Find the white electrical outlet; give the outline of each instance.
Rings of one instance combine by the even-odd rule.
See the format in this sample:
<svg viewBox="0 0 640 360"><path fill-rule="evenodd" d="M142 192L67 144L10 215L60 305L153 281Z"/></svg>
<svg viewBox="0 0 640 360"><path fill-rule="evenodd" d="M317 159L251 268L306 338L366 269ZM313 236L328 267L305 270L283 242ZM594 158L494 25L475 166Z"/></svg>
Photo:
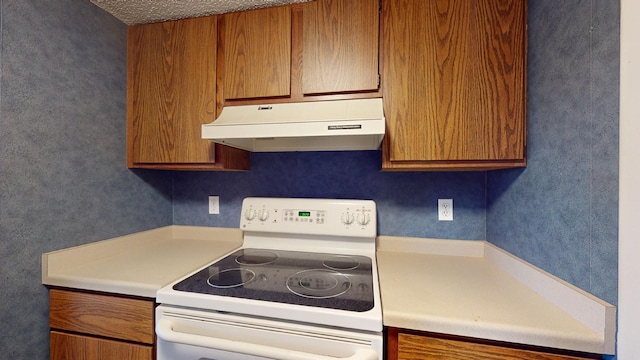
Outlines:
<svg viewBox="0 0 640 360"><path fill-rule="evenodd" d="M218 214L220 213L219 204L219 196L209 196L209 214Z"/></svg>
<svg viewBox="0 0 640 360"><path fill-rule="evenodd" d="M441 221L453 221L453 199L438 199L438 220Z"/></svg>

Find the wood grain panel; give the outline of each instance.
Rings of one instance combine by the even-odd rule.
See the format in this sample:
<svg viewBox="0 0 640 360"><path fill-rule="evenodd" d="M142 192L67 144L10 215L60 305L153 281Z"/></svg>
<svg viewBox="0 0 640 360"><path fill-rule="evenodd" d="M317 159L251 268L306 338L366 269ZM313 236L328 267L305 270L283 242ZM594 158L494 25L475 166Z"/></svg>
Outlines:
<svg viewBox="0 0 640 360"><path fill-rule="evenodd" d="M233 99L256 98L288 96L290 92L291 38L291 6L280 6L276 7L224 14L224 23L223 49L224 59L224 81L223 85L224 99Z"/></svg>
<svg viewBox="0 0 640 360"><path fill-rule="evenodd" d="M154 343L154 313L155 305L153 300L126 298L107 295L51 289L49 293L50 297L50 328L101 336L150 344Z"/></svg>
<svg viewBox="0 0 640 360"><path fill-rule="evenodd" d="M382 94L379 85L380 34L378 0L356 0L352 1L316 0L311 2L298 3L290 5L290 79L288 94L281 95L271 92L265 97L253 97L239 98L240 94L230 95L226 91L235 91L236 81L231 79L233 85L229 88L226 67L232 73L244 71L236 67L234 55L227 55L228 47L224 45L227 41L228 33L226 23L229 19L234 20L229 13L218 17L218 109L227 106L272 103L282 103L372 98L380 98ZM244 26L246 31L261 31L261 37L265 36L259 25ZM242 86L254 86L256 79L251 79ZM327 85L323 89L303 88L307 86L323 86ZM253 21L246 18L243 22ZM330 55L327 51L335 52Z"/></svg>
<svg viewBox="0 0 640 360"><path fill-rule="evenodd" d="M87 358L86 339L88 337L67 334L54 331L50 331L50 360L83 360Z"/></svg>
<svg viewBox="0 0 640 360"><path fill-rule="evenodd" d="M211 163L215 161L214 143L201 139L201 125L215 120L216 115L215 80L216 39L217 33L215 16L132 26L129 28L128 67L128 128L129 162L131 168L137 163Z"/></svg>
<svg viewBox="0 0 640 360"><path fill-rule="evenodd" d="M114 341L52 331L50 335L50 360L111 360L115 359L122 360L150 360L154 359L153 346L147 346Z"/></svg>
<svg viewBox="0 0 640 360"><path fill-rule="evenodd" d="M398 360L422 360L437 359L460 360L501 360L505 359L518 360L584 360L585 358L510 348L446 339L428 337L417 335L400 333L398 336Z"/></svg>
<svg viewBox="0 0 640 360"><path fill-rule="evenodd" d="M216 117L216 69L215 65L217 32L215 16L183 20L176 30L181 41L176 41L177 45L171 55L174 60L175 85L172 89L175 100L179 106L176 110L175 121L179 122L181 126L175 126L173 130L175 140L177 144L174 148L174 162L210 162L215 161L214 144L201 138L201 125L214 121Z"/></svg>
<svg viewBox="0 0 640 360"><path fill-rule="evenodd" d="M165 29L163 24L131 26L128 32L128 62L127 115L129 128L127 132L128 142L128 156L130 165L139 162L172 162L172 149L173 145L172 126L167 116L162 114L166 107L169 96L167 86L165 86L163 76L157 72L158 64L163 64L165 60L162 52L155 49L164 49L163 42L168 41L170 35Z"/></svg>
<svg viewBox="0 0 640 360"><path fill-rule="evenodd" d="M379 18L379 0L320 0L303 3L303 71L303 93L308 94L374 90L378 90Z"/></svg>
<svg viewBox="0 0 640 360"><path fill-rule="evenodd" d="M385 141L388 148L384 160L387 167L430 168L440 169L510 167L509 163L525 163L525 99L526 1L520 0L503 1L455 0L384 0L383 8L383 94L388 131Z"/></svg>

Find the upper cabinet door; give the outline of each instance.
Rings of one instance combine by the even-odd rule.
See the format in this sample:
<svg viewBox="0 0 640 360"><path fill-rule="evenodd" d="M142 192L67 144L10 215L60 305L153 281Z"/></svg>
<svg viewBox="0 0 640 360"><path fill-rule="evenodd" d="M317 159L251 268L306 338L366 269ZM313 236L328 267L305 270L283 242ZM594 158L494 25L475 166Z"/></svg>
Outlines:
<svg viewBox="0 0 640 360"><path fill-rule="evenodd" d="M127 160L129 168L234 170L249 169L249 156L247 152L212 143L201 138L201 125L216 120L216 56L217 22L215 16L205 17L131 26L128 33L127 106Z"/></svg>
<svg viewBox="0 0 640 360"><path fill-rule="evenodd" d="M289 96L290 92L291 56L291 6L280 6L269 8L224 14L220 25L224 40L219 49L224 60L224 75L223 90L225 99L240 99Z"/></svg>
<svg viewBox="0 0 640 360"><path fill-rule="evenodd" d="M387 169L442 170L450 169L457 170L505 168L525 166L526 132L525 112L526 106L526 0L383 0L383 97L388 128L383 155L383 167Z"/></svg>
<svg viewBox="0 0 640 360"><path fill-rule="evenodd" d="M379 0L315 0L291 5L225 14L219 17L218 72L218 107L255 103L292 102L381 97L379 85L380 16Z"/></svg>
<svg viewBox="0 0 640 360"><path fill-rule="evenodd" d="M129 120L132 126L130 135L133 141L131 149L134 163L212 162L214 158L213 143L201 139L200 130L201 125L215 120L215 60L216 26L215 17L210 17L132 26L129 30L129 41L128 70Z"/></svg>
<svg viewBox="0 0 640 360"><path fill-rule="evenodd" d="M303 3L303 49L302 62L303 94L333 93L377 90L379 85L379 0L318 0Z"/></svg>

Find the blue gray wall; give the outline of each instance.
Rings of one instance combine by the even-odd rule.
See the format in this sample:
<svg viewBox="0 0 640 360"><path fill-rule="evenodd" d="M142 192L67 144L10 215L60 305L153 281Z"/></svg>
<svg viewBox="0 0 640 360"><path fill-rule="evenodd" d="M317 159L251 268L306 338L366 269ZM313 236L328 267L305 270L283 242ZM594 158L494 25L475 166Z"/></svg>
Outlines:
<svg viewBox="0 0 640 360"><path fill-rule="evenodd" d="M487 240L613 304L617 303L618 155L619 47L619 1L592 0L586 1L531 0L529 4L528 125L528 165L525 170L488 172L487 215Z"/></svg>
<svg viewBox="0 0 640 360"><path fill-rule="evenodd" d="M126 26L85 0L0 0L0 71L0 257L0 279L5 286L0 294L0 322L6 325L0 337L0 355L15 359L45 359L48 353L47 295L40 281L40 254L49 251L173 223L180 224L238 227L240 202L246 196L272 196L374 198L379 206L379 230L380 234L461 239L485 239L615 304L617 285L617 220L618 2L605 0L529 0L529 166L523 170L471 173L381 173L379 152L252 154L252 171L239 173L128 171L125 166ZM436 198L454 198L455 222L437 222ZM207 215L207 195L220 195L222 215Z"/></svg>
<svg viewBox="0 0 640 360"><path fill-rule="evenodd" d="M48 359L48 304L47 291L40 283L41 253L165 225L172 224L171 173L133 173L126 168L126 26L85 0L0 0L2 45L1 50L0 169L0 281L3 285L0 295L0 359Z"/></svg>
<svg viewBox="0 0 640 360"><path fill-rule="evenodd" d="M380 172L381 155L379 151L362 151L356 152L270 153L254 153L251 157L251 171L240 173L177 172L174 176L174 224L239 227L241 201L246 196L352 198L376 200L378 209L378 234L389 235L479 240L485 238L485 172L427 173ZM437 198L454 198L454 222L441 222L437 220ZM208 215L207 195L220 195L220 215Z"/></svg>

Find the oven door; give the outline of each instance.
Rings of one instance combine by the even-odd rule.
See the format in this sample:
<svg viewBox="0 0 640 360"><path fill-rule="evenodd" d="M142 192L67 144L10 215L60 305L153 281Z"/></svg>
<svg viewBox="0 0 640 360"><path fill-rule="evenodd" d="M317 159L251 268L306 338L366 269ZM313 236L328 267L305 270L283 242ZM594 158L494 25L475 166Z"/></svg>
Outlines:
<svg viewBox="0 0 640 360"><path fill-rule="evenodd" d="M350 331L269 319L206 311L172 307L161 305L156 309L157 360L249 360L266 359L289 360L378 360L383 358L382 354L383 338L382 333Z"/></svg>

